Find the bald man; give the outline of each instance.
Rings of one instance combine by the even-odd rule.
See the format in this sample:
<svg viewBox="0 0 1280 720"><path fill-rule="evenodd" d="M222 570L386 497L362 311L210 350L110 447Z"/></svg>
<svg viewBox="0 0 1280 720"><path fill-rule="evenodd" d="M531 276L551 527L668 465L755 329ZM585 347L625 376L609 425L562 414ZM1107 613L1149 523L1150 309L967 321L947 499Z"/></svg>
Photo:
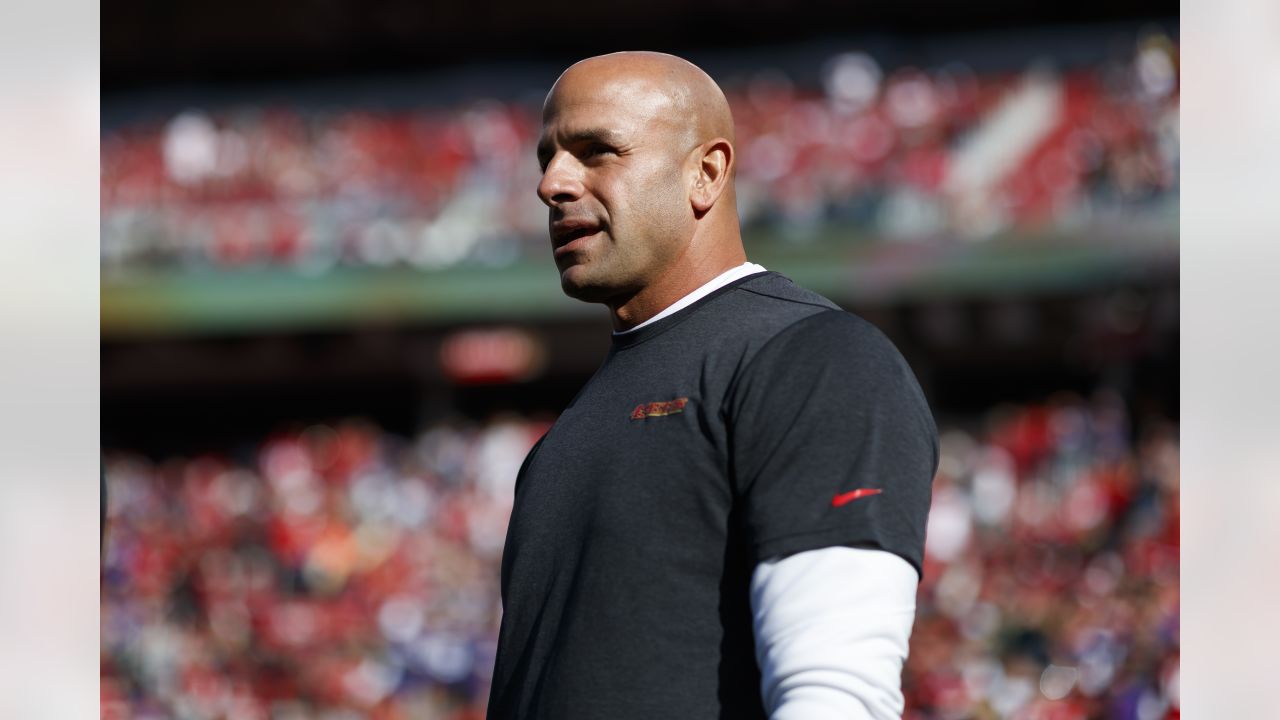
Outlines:
<svg viewBox="0 0 1280 720"><path fill-rule="evenodd" d="M907 651L937 448L933 419L911 370L878 330L828 300L746 260L735 206L733 121L723 93L709 76L683 59L656 53L620 53L580 61L560 76L545 101L538 157L543 173L536 192L549 209L550 238L562 288L571 297L608 306L614 328L612 348L602 366L528 455L520 471L502 566L504 612L489 707L489 719L770 718L777 720L900 717L903 707L899 676Z"/></svg>

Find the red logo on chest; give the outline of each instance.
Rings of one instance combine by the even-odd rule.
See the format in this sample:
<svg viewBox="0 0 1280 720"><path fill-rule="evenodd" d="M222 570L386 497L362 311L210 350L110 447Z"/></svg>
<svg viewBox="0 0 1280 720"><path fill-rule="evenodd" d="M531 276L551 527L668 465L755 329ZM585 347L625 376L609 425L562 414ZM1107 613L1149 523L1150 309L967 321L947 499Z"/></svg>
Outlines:
<svg viewBox="0 0 1280 720"><path fill-rule="evenodd" d="M637 405L630 415L630 419L637 420L653 417L657 417L681 413L690 400L686 397L682 397L671 400Z"/></svg>

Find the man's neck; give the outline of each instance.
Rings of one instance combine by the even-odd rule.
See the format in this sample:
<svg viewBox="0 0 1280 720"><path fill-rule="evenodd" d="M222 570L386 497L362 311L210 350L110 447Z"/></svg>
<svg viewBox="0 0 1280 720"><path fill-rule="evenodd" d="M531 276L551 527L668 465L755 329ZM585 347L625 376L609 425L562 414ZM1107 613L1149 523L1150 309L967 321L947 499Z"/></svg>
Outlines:
<svg viewBox="0 0 1280 720"><path fill-rule="evenodd" d="M657 277L653 278L635 293L616 302L608 302L614 331L621 332L643 323L722 273L747 261L735 210L731 204L716 207L711 215L706 216L679 253Z"/></svg>
<svg viewBox="0 0 1280 720"><path fill-rule="evenodd" d="M746 262L745 253L738 253L714 263L704 263L695 268L682 272L674 269L669 271L656 281L650 284L618 305L610 305L613 328L615 332L626 331L646 321L725 272Z"/></svg>
<svg viewBox="0 0 1280 720"><path fill-rule="evenodd" d="M686 309L722 288L746 277L766 271L764 267L748 261L721 273L646 320L625 330L617 330L613 333L615 337L634 333L643 328Z"/></svg>

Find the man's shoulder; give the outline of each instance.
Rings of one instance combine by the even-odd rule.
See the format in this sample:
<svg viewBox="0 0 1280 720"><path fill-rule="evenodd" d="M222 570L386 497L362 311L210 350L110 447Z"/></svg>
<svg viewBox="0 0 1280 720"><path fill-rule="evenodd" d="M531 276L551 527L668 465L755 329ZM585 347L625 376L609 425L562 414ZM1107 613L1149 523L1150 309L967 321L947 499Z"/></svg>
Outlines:
<svg viewBox="0 0 1280 720"><path fill-rule="evenodd" d="M840 310L839 306L823 296L797 285L784 276L775 272L767 272L747 277L729 287L714 304L715 321L730 334L757 339L765 339L810 316Z"/></svg>
<svg viewBox="0 0 1280 720"><path fill-rule="evenodd" d="M782 274L775 272L765 272L745 278L736 288L742 300L776 312L796 314L800 316L811 314L816 310L840 310L839 306L828 298L798 285Z"/></svg>
<svg viewBox="0 0 1280 720"><path fill-rule="evenodd" d="M765 341L774 339L780 335L801 335L834 333L846 339L864 338L878 333L875 327L855 314L848 312L826 297L796 284L788 278L774 271L749 277L737 285L731 295L725 298L722 311L741 320L738 331Z"/></svg>
<svg viewBox="0 0 1280 720"><path fill-rule="evenodd" d="M733 332L747 340L747 355L752 356L767 348L770 355L781 355L795 360L801 357L836 357L846 361L899 364L902 358L893 343L873 324L853 313L847 311L826 297L800 286L781 274L770 272L750 277L736 285L733 293L724 298L722 311L735 320Z"/></svg>
<svg viewBox="0 0 1280 720"><path fill-rule="evenodd" d="M682 326L678 342L689 342L702 349L702 357L729 364L735 373L751 365L763 350L767 356L785 355L795 358L875 359L894 352L890 343L873 325L821 295L798 285L777 272L767 272L747 277L723 289L689 317L695 321Z"/></svg>

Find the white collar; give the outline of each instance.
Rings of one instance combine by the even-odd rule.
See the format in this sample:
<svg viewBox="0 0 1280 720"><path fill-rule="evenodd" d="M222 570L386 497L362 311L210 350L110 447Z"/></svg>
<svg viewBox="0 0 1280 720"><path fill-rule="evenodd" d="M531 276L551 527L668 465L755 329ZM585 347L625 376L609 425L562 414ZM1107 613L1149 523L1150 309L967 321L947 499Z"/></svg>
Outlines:
<svg viewBox="0 0 1280 720"><path fill-rule="evenodd" d="M683 297L647 320L629 329L622 331L614 331L613 335L621 335L633 332L670 315L688 306L716 290L734 281L755 273L764 272L765 268L749 261L727 270Z"/></svg>

